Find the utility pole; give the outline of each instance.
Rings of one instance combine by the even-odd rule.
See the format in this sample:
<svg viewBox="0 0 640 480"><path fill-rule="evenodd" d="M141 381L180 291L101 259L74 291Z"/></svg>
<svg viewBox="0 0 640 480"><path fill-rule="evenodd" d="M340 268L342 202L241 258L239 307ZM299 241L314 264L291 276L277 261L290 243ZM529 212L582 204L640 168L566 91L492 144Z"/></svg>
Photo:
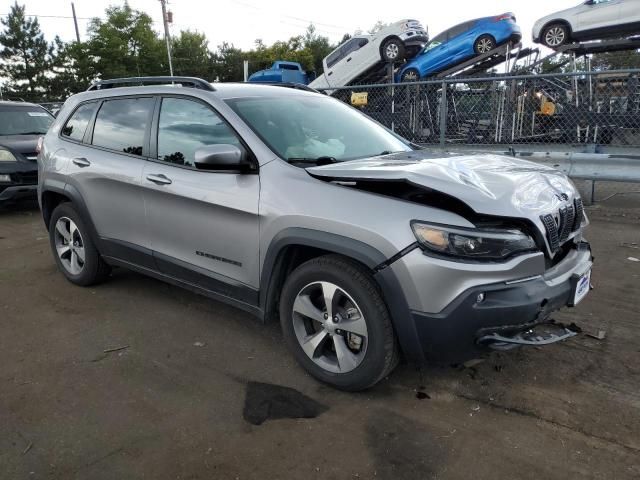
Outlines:
<svg viewBox="0 0 640 480"><path fill-rule="evenodd" d="M166 7L166 0L160 0L162 8L162 12L166 43L168 59L169 63L170 75L173 76L173 70L171 54L170 36L169 31L167 14Z"/></svg>
<svg viewBox="0 0 640 480"><path fill-rule="evenodd" d="M77 42L80 43L80 37L77 19L76 14L75 7L73 2L71 2L73 19L74 21L75 30Z"/></svg>

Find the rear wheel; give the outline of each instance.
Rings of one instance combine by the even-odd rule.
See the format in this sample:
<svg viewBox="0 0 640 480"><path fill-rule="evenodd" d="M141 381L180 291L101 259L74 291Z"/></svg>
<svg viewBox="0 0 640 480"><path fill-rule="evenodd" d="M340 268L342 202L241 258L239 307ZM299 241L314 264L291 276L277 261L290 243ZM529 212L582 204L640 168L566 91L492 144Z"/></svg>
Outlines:
<svg viewBox="0 0 640 480"><path fill-rule="evenodd" d="M567 26L562 24L552 24L545 28L542 35L542 40L543 44L550 48L555 49L563 45L569 41L569 30Z"/></svg>
<svg viewBox="0 0 640 480"><path fill-rule="evenodd" d="M476 54L482 54L487 53L496 48L496 40L490 35L482 35L475 41L474 46L474 50Z"/></svg>
<svg viewBox="0 0 640 480"><path fill-rule="evenodd" d="M398 351L389 313L377 285L366 270L358 264L339 256L331 255L313 259L301 265L286 280L280 300L280 317L284 338L298 361L312 376L337 388L349 391L363 390L372 386L389 373L397 365Z"/></svg>
<svg viewBox="0 0 640 480"><path fill-rule="evenodd" d="M70 203L62 203L55 208L51 217L49 227L50 244L58 267L68 280L75 284L83 286L89 286L104 280L110 274L110 268L102 259L91 239L88 231L82 219Z"/></svg>
<svg viewBox="0 0 640 480"><path fill-rule="evenodd" d="M404 43L399 39L395 38L391 38L386 40L383 44L381 48L381 56L383 61L388 62L394 63L399 62L403 60L405 56L405 48Z"/></svg>

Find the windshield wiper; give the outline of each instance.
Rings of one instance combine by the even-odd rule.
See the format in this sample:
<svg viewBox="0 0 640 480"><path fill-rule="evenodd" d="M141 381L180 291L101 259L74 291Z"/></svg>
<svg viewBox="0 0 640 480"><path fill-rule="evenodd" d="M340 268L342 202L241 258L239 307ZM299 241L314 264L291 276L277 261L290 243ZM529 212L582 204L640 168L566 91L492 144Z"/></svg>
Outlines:
<svg viewBox="0 0 640 480"><path fill-rule="evenodd" d="M319 166L336 163L339 161L335 157L327 156L321 156L316 158L294 157L288 158L287 161L289 163L311 163L315 164Z"/></svg>
<svg viewBox="0 0 640 480"><path fill-rule="evenodd" d="M44 135L46 134L46 130L45 132L37 131L32 131L30 132L23 132L12 134L15 135Z"/></svg>

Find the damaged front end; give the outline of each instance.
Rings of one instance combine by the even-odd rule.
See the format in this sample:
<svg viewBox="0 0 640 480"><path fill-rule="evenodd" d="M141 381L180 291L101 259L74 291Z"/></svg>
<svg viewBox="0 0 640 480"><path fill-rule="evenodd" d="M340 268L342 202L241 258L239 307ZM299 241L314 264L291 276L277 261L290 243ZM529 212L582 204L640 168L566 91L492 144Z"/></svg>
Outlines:
<svg viewBox="0 0 640 480"><path fill-rule="evenodd" d="M550 314L566 306L573 306L582 300L591 287L590 278L592 259L590 247L582 238L582 231L588 222L578 193L571 181L561 172L520 159L493 155L432 154L423 150L309 168L308 173L320 180L369 193L433 207L452 214L452 225L430 222L428 218L416 218L409 222L416 239L415 248L407 248L384 265L400 278L411 310L413 325L422 347L421 358L431 360L460 361L475 355L484 348L507 349L523 345L546 345L571 338L575 332L552 322ZM474 227L457 226L454 219L462 217Z"/></svg>

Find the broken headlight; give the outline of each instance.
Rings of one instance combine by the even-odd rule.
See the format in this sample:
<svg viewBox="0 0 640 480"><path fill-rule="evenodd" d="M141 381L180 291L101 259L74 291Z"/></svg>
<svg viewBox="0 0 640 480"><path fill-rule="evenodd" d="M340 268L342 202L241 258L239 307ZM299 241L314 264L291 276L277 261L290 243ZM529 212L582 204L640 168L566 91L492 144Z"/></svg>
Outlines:
<svg viewBox="0 0 640 480"><path fill-rule="evenodd" d="M430 224L414 221L411 225L416 238L423 249L437 254L467 259L488 260L503 260L515 254L537 250L536 244L532 238L519 230L511 229L471 229Z"/></svg>

